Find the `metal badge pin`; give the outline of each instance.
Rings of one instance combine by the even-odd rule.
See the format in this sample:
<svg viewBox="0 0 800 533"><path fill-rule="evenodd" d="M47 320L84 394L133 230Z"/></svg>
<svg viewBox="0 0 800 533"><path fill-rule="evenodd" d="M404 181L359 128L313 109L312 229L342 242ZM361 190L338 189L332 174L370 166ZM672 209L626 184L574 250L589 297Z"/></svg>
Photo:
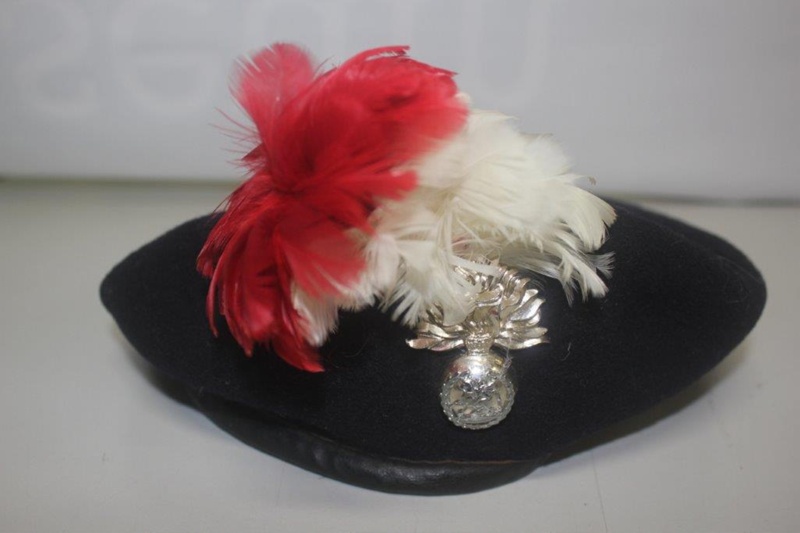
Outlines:
<svg viewBox="0 0 800 533"><path fill-rule="evenodd" d="M515 270L503 268L499 275L491 275L458 269L472 285L479 288L474 310L461 322L445 325L441 308L433 307L416 327L417 338L407 341L412 348L445 351L461 348L465 349L449 366L445 375L440 394L441 405L447 418L457 426L469 429L484 429L500 423L512 409L516 390L509 351L530 347L547 341L545 328L539 326L541 308L545 300L538 297L539 291L530 279L522 276ZM506 350L499 351L493 347L498 346Z"/></svg>

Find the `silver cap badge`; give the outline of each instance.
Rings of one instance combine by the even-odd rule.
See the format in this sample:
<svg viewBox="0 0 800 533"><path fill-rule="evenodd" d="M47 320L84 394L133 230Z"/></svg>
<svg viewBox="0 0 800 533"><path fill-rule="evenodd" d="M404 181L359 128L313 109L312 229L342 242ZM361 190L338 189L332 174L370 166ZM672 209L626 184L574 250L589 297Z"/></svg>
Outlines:
<svg viewBox="0 0 800 533"><path fill-rule="evenodd" d="M490 427L502 421L511 410L516 390L509 351L527 348L547 341L545 328L539 326L541 308L545 301L538 296L539 291L530 279L522 276L516 270L503 268L498 276L459 269L458 272L479 290L474 308L461 323L445 324L441 308L435 307L429 310L425 318L418 323L416 330L418 337L407 342L412 348L442 351L465 348L449 366L444 378L440 394L441 405L448 419L457 426L469 429L481 429ZM498 346L505 350L498 350L493 346Z"/></svg>

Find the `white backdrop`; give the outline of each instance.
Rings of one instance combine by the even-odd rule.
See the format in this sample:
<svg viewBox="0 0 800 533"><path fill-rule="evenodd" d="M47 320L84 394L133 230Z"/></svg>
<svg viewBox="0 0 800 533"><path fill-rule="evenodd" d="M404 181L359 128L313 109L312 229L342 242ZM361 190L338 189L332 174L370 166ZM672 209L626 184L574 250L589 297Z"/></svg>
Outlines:
<svg viewBox="0 0 800 533"><path fill-rule="evenodd" d="M213 124L226 125L218 110L234 110L227 92L228 72L237 55L281 39L303 43L319 57L340 61L366 47L389 44L411 44L413 56L459 72L458 83L479 105L517 116L524 131L554 133L572 155L577 171L597 177L601 191L729 198L800 198L800 2L772 0L508 0L81 0L25 1L0 0L0 176L150 179L238 179L238 170L229 164L231 144Z"/></svg>

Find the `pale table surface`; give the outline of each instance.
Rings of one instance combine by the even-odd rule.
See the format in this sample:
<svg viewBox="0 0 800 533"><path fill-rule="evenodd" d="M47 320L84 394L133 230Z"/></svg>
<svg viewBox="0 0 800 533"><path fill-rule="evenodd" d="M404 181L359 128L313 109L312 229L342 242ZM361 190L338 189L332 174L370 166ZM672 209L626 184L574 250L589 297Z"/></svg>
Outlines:
<svg viewBox="0 0 800 533"><path fill-rule="evenodd" d="M0 533L36 531L177 531L484 532L546 531L677 532L800 532L800 387L800 319L800 207L717 206L654 202L647 205L728 238L752 258L766 276L770 299L760 323L746 341L699 384L649 414L602 434L595 443L506 486L476 494L441 497L398 496L368 491L317 476L249 448L220 430L198 412L163 393L149 369L130 348L98 300L98 286L105 273L126 254L180 222L213 209L229 190L222 186L25 183L9 181L0 183Z"/></svg>

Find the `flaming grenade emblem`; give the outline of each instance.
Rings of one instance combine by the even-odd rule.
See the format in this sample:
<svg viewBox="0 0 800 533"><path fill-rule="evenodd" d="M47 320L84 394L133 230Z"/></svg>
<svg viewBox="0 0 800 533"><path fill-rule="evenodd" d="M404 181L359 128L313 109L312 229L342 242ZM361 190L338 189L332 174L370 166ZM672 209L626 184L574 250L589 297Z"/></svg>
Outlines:
<svg viewBox="0 0 800 533"><path fill-rule="evenodd" d="M441 307L429 309L426 316L417 326L417 338L407 341L412 348L447 352L461 347L465 349L449 366L442 385L440 396L441 404L448 419L457 426L469 429L484 429L501 422L511 410L516 392L509 351L527 348L547 341L545 328L539 326L541 308L545 300L538 297L539 291L530 279L523 277L516 270L503 268L499 275L490 275L462 269L457 269L472 285L479 288L474 310L461 323L445 324Z"/></svg>

